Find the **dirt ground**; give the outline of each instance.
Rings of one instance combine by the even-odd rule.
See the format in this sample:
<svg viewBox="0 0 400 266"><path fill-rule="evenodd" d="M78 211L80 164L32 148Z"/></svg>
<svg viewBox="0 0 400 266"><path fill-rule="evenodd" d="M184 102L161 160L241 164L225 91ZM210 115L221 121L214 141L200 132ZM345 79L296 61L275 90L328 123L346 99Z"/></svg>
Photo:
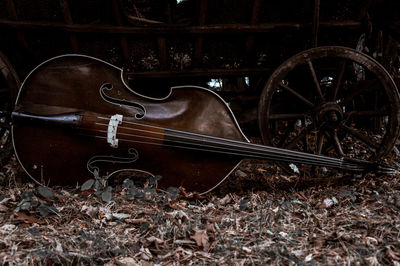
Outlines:
<svg viewBox="0 0 400 266"><path fill-rule="evenodd" d="M58 187L46 188L30 182L22 173L16 161L12 159L2 168L0 194L0 263L7 265L52 264L161 265L190 265L195 264L242 265L287 264L324 265L328 264L351 265L367 264L372 265L400 265L400 176L360 176L338 175L328 180L303 180L297 177L285 175L276 167L250 161L246 162L216 191L205 196L190 194L179 188L170 188L166 191L153 189L151 179L146 185L137 185L128 179L118 185L86 184L77 188Z"/></svg>

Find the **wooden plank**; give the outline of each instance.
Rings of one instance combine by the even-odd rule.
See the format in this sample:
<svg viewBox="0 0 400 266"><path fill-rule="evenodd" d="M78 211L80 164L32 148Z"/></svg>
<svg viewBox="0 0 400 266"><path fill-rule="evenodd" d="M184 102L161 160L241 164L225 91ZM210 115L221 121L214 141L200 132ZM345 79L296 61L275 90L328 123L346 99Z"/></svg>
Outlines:
<svg viewBox="0 0 400 266"><path fill-rule="evenodd" d="M256 25L259 23L260 11L262 7L262 1L260 0L254 0L253 6L251 19L250 24L252 25ZM245 47L245 51L247 64L250 62L255 61L251 59L253 56L251 55L254 48L254 46L255 40L254 35L249 35L247 38Z"/></svg>
<svg viewBox="0 0 400 266"><path fill-rule="evenodd" d="M85 24L77 24L69 25L61 23L57 23L24 21L18 21L4 20L0 20L0 27L19 30L40 30L47 31L49 30L82 33L93 33L116 34L127 34L144 36L165 35L171 35L190 34L194 35L199 34L250 34L248 33L260 34L272 32L277 32L293 30L303 30L308 29L312 26L310 23L306 24L296 23L271 23L255 25L242 25L238 24L234 25L218 25L196 26L188 27L182 26L176 26L135 27ZM361 23L357 21L328 21L320 23L320 29L330 29L345 28L350 30L360 29Z"/></svg>
<svg viewBox="0 0 400 266"><path fill-rule="evenodd" d="M198 25L205 25L206 20L207 6L207 0L197 0L198 13L196 14L198 15L197 20Z"/></svg>
<svg viewBox="0 0 400 266"><path fill-rule="evenodd" d="M197 22L199 26L201 26L205 25L206 20L207 6L207 0L197 0L197 10L198 8L197 16L198 20ZM198 36L196 39L194 47L194 63L197 67L198 66L202 63L202 57L203 51L202 53L203 47L203 36Z"/></svg>
<svg viewBox="0 0 400 266"><path fill-rule="evenodd" d="M312 47L317 47L318 43L318 35L320 23L320 0L314 0L314 10L313 14L312 33L312 42L311 40Z"/></svg>
<svg viewBox="0 0 400 266"><path fill-rule="evenodd" d="M123 20L121 14L121 8L118 0L112 0L112 6L114 14L115 19L118 26L123 26ZM123 56L126 61L128 61L130 56L130 54L128 44L126 37L122 36L120 38L120 43L122 51Z"/></svg>
<svg viewBox="0 0 400 266"><path fill-rule="evenodd" d="M167 50L166 41L165 37L161 36L160 35L157 39L158 49L158 54L160 62L160 65L161 69L166 69L167 65Z"/></svg>
<svg viewBox="0 0 400 266"><path fill-rule="evenodd" d="M140 72L131 72L123 73L130 79L138 79L161 78L191 78L212 77L216 78L221 77L244 76L248 76L263 75L272 73L273 68L247 68L245 69L200 69L177 71L162 71Z"/></svg>
<svg viewBox="0 0 400 266"><path fill-rule="evenodd" d="M73 21L70 10L68 0L59 0L60 6L62 10L64 19L65 22L70 25L73 24ZM79 50L78 41L75 33L70 33L70 40L72 49L76 54Z"/></svg>

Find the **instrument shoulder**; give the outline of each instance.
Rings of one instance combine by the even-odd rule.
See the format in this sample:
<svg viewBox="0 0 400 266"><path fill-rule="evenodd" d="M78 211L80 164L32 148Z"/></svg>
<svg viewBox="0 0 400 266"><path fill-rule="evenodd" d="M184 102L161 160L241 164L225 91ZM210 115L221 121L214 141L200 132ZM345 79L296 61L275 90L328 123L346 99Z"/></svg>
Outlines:
<svg viewBox="0 0 400 266"><path fill-rule="evenodd" d="M216 93L208 89L197 86L180 86L171 88L171 93L157 104L154 110L147 113L148 116L152 116L161 117L171 125L178 129L186 130L191 132L225 138L240 140L249 142L239 125L235 116L227 103ZM172 119L166 119L168 115Z"/></svg>

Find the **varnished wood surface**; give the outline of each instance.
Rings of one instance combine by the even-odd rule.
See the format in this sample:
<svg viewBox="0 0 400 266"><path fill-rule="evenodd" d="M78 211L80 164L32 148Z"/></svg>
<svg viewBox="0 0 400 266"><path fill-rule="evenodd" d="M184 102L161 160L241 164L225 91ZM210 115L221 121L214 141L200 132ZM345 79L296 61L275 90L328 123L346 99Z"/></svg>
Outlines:
<svg viewBox="0 0 400 266"><path fill-rule="evenodd" d="M120 70L103 62L88 57L78 56L67 56L54 59L42 65L32 72L22 86L16 105L17 112L41 115L53 115L74 112L91 112L109 117L116 114L124 115L124 121L138 122L158 127L175 129L238 140L245 141L229 109L217 96L206 90L195 88L174 89L167 99L155 99L145 98L135 94L122 83ZM240 160L227 155L207 154L203 152L169 148L158 145L120 140L118 149L110 147L106 139L106 133L101 133L106 127L99 128L93 125L94 121L85 120L84 127L93 127L92 132L83 134L80 130L49 126L35 125L31 123L16 123L13 127L13 137L17 156L26 171L37 181L48 184L75 185L93 177L87 169L86 163L94 156L106 156L127 157L129 149L134 148L138 154L138 160L132 164L99 163L101 176L124 169L140 169L163 177L159 184L164 187L181 185L190 190L204 192L218 184ZM147 112L141 120L135 118L138 110L129 106L121 106L107 102L100 95L100 87L106 83L112 84L113 89L107 92L109 96L134 102L144 107ZM126 132L122 125L118 133Z"/></svg>

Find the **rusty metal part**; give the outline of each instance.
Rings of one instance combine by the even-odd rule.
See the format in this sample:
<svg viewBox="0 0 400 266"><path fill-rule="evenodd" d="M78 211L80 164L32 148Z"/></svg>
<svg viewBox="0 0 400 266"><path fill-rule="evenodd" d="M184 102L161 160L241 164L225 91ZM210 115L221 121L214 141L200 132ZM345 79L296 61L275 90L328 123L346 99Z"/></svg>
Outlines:
<svg viewBox="0 0 400 266"><path fill-rule="evenodd" d="M374 59L353 49L342 47L320 47L304 51L290 58L275 70L267 82L263 90L259 104L259 126L264 144L318 154L323 154L336 157L348 157L378 161L388 154L392 149L399 135L400 129L400 102L398 90L393 80L386 70Z"/></svg>

